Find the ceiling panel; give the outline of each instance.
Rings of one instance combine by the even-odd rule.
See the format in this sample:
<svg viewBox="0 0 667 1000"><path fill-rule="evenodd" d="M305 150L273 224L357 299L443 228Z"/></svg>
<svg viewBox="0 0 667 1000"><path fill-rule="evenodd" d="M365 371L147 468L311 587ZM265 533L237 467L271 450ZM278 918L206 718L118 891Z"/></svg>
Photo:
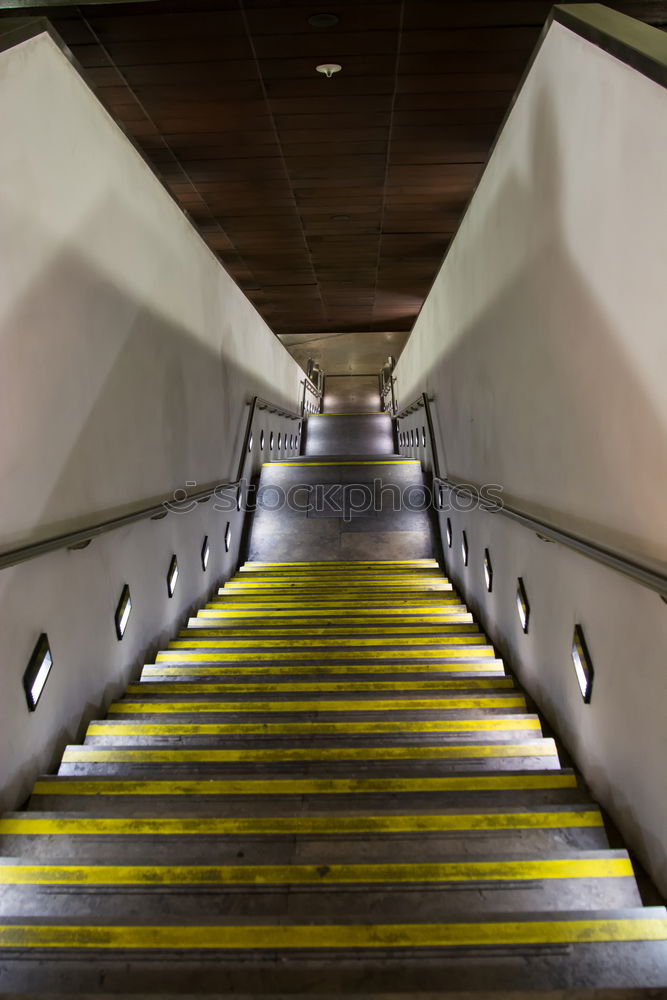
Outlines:
<svg viewBox="0 0 667 1000"><path fill-rule="evenodd" d="M548 0L339 0L320 6L310 0L159 0L149 3L35 9L35 15L49 16L87 73L100 98L138 144L207 243L278 334L404 331L411 327L469 199L550 8ZM608 5L662 27L667 23L665 0L629 0ZM307 18L323 11L336 13L339 22L330 28L313 27ZM318 62L340 62L343 71L328 80L314 70Z"/></svg>

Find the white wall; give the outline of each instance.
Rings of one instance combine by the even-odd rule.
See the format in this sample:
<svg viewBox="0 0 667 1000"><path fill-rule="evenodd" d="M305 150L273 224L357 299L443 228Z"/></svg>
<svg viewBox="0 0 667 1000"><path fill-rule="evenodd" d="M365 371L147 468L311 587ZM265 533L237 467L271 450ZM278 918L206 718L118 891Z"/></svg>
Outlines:
<svg viewBox="0 0 667 1000"><path fill-rule="evenodd" d="M246 400L256 393L296 410L302 373L48 35L44 34L0 54L0 510L0 549L6 549L143 506L191 481L203 486L234 478L248 410ZM0 647L3 693L0 703L0 773L7 806L26 794L33 774L52 760L57 747L76 733L80 720L122 684L150 646L167 636L195 599L203 598L216 577L230 572L238 547L240 524L235 523L234 551L225 556L222 540L227 521L209 502L192 513L132 527L105 537L84 552L55 554L0 573ZM38 712L28 716L20 680L36 638L44 629L52 641L55 665ZM113 611L124 582L131 584L135 606L130 635L119 645L113 629ZM176 597L169 602L164 581L171 552L179 553L181 576ZM198 559L204 535L215 542L210 570L204 575ZM274 419L276 432L289 426Z"/></svg>
<svg viewBox="0 0 667 1000"><path fill-rule="evenodd" d="M550 29L504 129L463 222L397 366L399 397L405 404L424 389L433 395L441 458L450 477L476 484L501 483L508 503L650 563L663 564L667 554L667 359L665 262L667 258L667 94L664 89L555 22ZM493 514L453 514L457 539L451 568L497 641L510 653L519 675L562 734L596 793L667 893L667 778L663 762L667 748L667 608L654 594ZM597 670L592 705L582 705L569 656L574 623L583 623ZM519 631L514 600L518 575L526 580L535 618L528 638ZM481 565L484 546L490 546L496 567L496 593L485 594ZM470 568L459 566L460 529L466 527L472 547Z"/></svg>

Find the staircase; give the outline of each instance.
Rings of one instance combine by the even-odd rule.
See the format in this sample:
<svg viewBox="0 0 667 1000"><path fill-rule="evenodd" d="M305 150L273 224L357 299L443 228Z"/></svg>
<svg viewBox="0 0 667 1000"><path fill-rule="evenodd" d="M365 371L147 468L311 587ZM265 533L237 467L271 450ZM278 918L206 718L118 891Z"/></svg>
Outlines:
<svg viewBox="0 0 667 1000"><path fill-rule="evenodd" d="M375 998L528 996L624 998L667 995L667 915L663 907L643 907L628 853L610 848L602 816L575 771L561 766L557 747L434 558L386 558L386 549L405 549L403 514L385 515L379 532L358 523L345 539L337 527L325 559L248 561L98 721L90 723L83 745L66 747L58 773L38 779L26 809L0 818L0 993L282 996ZM382 535L385 559L340 558L356 537L362 550ZM250 547L267 547L278 522L258 520L263 530ZM349 463L334 456L321 463L342 482ZM266 476L305 471L292 461L266 466ZM322 520L310 524L314 547Z"/></svg>

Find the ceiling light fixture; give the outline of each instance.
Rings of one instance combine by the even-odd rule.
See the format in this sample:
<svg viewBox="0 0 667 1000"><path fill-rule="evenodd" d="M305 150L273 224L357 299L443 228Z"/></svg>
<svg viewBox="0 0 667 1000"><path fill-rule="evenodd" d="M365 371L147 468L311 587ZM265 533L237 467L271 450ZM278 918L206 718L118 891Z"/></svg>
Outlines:
<svg viewBox="0 0 667 1000"><path fill-rule="evenodd" d="M327 63L316 66L316 71L324 75L329 79L336 73L337 73L342 69L341 65L332 63Z"/></svg>
<svg viewBox="0 0 667 1000"><path fill-rule="evenodd" d="M327 28L332 27L339 22L339 18L336 14L330 13L318 13L308 17L308 23L312 26L318 28Z"/></svg>

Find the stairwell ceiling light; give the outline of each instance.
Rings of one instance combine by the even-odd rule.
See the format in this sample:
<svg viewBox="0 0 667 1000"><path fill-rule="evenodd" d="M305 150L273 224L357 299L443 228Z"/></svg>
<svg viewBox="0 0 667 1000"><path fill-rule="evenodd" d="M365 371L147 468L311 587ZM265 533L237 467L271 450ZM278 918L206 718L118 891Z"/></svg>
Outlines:
<svg viewBox="0 0 667 1000"><path fill-rule="evenodd" d="M308 18L308 23L312 26L318 28L329 28L334 26L339 22L339 18L336 14L325 12L314 14Z"/></svg>
<svg viewBox="0 0 667 1000"><path fill-rule="evenodd" d="M316 71L324 75L329 79L335 74L341 71L342 67L340 64L330 63L326 63L324 64L320 64L316 67Z"/></svg>

